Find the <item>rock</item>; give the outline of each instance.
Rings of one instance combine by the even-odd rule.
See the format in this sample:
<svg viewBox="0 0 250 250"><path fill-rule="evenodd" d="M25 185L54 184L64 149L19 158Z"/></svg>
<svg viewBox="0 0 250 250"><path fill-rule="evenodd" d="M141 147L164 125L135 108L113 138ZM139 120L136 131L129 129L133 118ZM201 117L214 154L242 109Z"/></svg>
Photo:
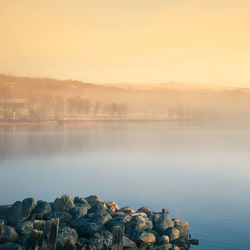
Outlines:
<svg viewBox="0 0 250 250"><path fill-rule="evenodd" d="M165 235L161 235L159 238L159 243L160 245L165 244L171 243L170 242L169 236Z"/></svg>
<svg viewBox="0 0 250 250"><path fill-rule="evenodd" d="M123 236L123 247L128 248L137 248L137 247L136 243L127 237L125 236Z"/></svg>
<svg viewBox="0 0 250 250"><path fill-rule="evenodd" d="M110 213L114 213L120 210L119 206L114 202L105 202L105 204L107 207Z"/></svg>
<svg viewBox="0 0 250 250"><path fill-rule="evenodd" d="M147 231L152 229L153 225L151 220L150 220L146 217L140 216L142 215L139 215L132 217L132 219L127 223L126 228L126 234L131 236L136 231Z"/></svg>
<svg viewBox="0 0 250 250"><path fill-rule="evenodd" d="M44 219L44 216L52 211L52 209L50 203L43 201L42 201L38 203L37 204L32 212L32 215L31 216L33 220L35 219L40 220Z"/></svg>
<svg viewBox="0 0 250 250"><path fill-rule="evenodd" d="M138 243L142 243L153 244L156 242L156 238L154 234L149 232L138 231L132 236L132 240L133 240Z"/></svg>
<svg viewBox="0 0 250 250"><path fill-rule="evenodd" d="M130 207L128 206L126 207L120 208L119 212L131 213L135 213L136 211Z"/></svg>
<svg viewBox="0 0 250 250"><path fill-rule="evenodd" d="M105 228L100 224L98 224L94 222L87 218L83 217L84 218L76 219L72 220L69 224L69 226L76 229L80 237L85 237L89 238L94 233L102 231Z"/></svg>
<svg viewBox="0 0 250 250"><path fill-rule="evenodd" d="M87 215L88 211L88 206L85 206L81 205L83 206L78 206L74 208L71 212L72 217L75 218L80 218L86 215Z"/></svg>
<svg viewBox="0 0 250 250"><path fill-rule="evenodd" d="M164 234L165 230L170 227L173 227L174 225L174 223L170 217L165 213L164 213L162 214L161 214L158 220L155 224L154 226L154 230L161 234Z"/></svg>
<svg viewBox="0 0 250 250"><path fill-rule="evenodd" d="M2 245L0 245L0 250L22 250L22 247L18 244L10 242L9 242L7 243L6 243Z"/></svg>
<svg viewBox="0 0 250 250"><path fill-rule="evenodd" d="M178 250L176 249L175 249L173 244L167 243L169 244L163 244L159 246L153 247L153 250L174 250L172 249Z"/></svg>
<svg viewBox="0 0 250 250"><path fill-rule="evenodd" d="M88 223L92 221L88 218L84 217L80 218L76 218L72 220L69 222L69 226L78 230L81 226L87 223Z"/></svg>
<svg viewBox="0 0 250 250"><path fill-rule="evenodd" d="M112 219L112 217L109 213L107 208L105 204L99 202L97 203L91 207L89 216L90 218L90 214L92 214L91 219L95 222L99 224L105 225L106 223Z"/></svg>
<svg viewBox="0 0 250 250"><path fill-rule="evenodd" d="M188 237L182 236L181 236L177 239L172 241L172 243L183 248L189 249L190 245L190 243L187 238Z"/></svg>
<svg viewBox="0 0 250 250"><path fill-rule="evenodd" d="M72 220L72 218L71 214L64 212L52 212L47 214L46 213L45 217L47 220L51 220L53 218L59 218L60 220L60 222L64 222L66 223Z"/></svg>
<svg viewBox="0 0 250 250"><path fill-rule="evenodd" d="M8 223L11 225L15 225L23 222L27 219L28 219L35 205L34 199L32 198L28 198L22 201L23 202L19 201L15 202L11 209L10 213L8 217Z"/></svg>
<svg viewBox="0 0 250 250"><path fill-rule="evenodd" d="M101 213L96 213L93 218L93 219L96 223L104 225L109 222L112 218L112 217L108 212L105 212Z"/></svg>
<svg viewBox="0 0 250 250"><path fill-rule="evenodd" d="M117 211L119 212L116 212L111 216L115 217L119 217L117 216L121 217L123 217L127 214L124 212Z"/></svg>
<svg viewBox="0 0 250 250"><path fill-rule="evenodd" d="M34 222L32 221L28 221L24 222L20 224L19 223L16 227L16 231L21 234L30 234L33 230L33 226Z"/></svg>
<svg viewBox="0 0 250 250"><path fill-rule="evenodd" d="M151 221L152 219L153 224L157 223L161 215L161 213L152 213L152 215L150 217Z"/></svg>
<svg viewBox="0 0 250 250"><path fill-rule="evenodd" d="M102 231L98 233L95 233L93 237L92 236L89 242L90 246L91 246L95 249L111 249L112 243L112 234L108 231Z"/></svg>
<svg viewBox="0 0 250 250"><path fill-rule="evenodd" d="M174 227L180 231L180 235L183 236L187 237L188 235L188 223L186 222L181 221L177 220L175 220L174 223Z"/></svg>
<svg viewBox="0 0 250 250"><path fill-rule="evenodd" d="M86 238L79 238L76 244L76 246L77 250L79 249L80 250L86 249L86 247L89 243L89 240Z"/></svg>
<svg viewBox="0 0 250 250"><path fill-rule="evenodd" d="M71 241L74 245L77 241L78 237L78 235L75 229L71 228L67 226L64 227L59 229L58 235L57 238L57 248L63 248L65 244L67 241Z"/></svg>
<svg viewBox="0 0 250 250"><path fill-rule="evenodd" d="M54 201L54 207L55 211L64 212L69 212L74 208L75 208L74 202L74 198L71 196L67 194L60 196Z"/></svg>
<svg viewBox="0 0 250 250"><path fill-rule="evenodd" d="M91 206L97 203L101 202L101 200L95 195L90 195L92 196L85 197L85 199Z"/></svg>
<svg viewBox="0 0 250 250"><path fill-rule="evenodd" d="M145 206L142 207L137 210L138 213L142 212L143 213L144 213L149 217L154 213L150 211L149 207Z"/></svg>
<svg viewBox="0 0 250 250"><path fill-rule="evenodd" d="M24 234L26 235L21 235L18 240L18 242L21 246L25 247L23 246L26 246L28 240L30 235L28 234Z"/></svg>
<svg viewBox="0 0 250 250"><path fill-rule="evenodd" d="M190 239L189 242L190 244L195 245L199 245L199 240L195 239Z"/></svg>
<svg viewBox="0 0 250 250"><path fill-rule="evenodd" d="M107 227L110 232L114 232L113 231L114 226L120 225L124 225L125 227L126 223L126 222L124 218L122 217L116 217L112 219L105 225Z"/></svg>
<svg viewBox="0 0 250 250"><path fill-rule="evenodd" d="M8 242L15 242L15 244L18 240L18 236L19 237L15 229L15 228L12 227L7 225L5 225L4 224L3 229L1 236L1 242L5 243Z"/></svg>
<svg viewBox="0 0 250 250"><path fill-rule="evenodd" d="M65 250L76 250L77 248L74 243L70 240L66 241L66 242L63 247L62 249Z"/></svg>
<svg viewBox="0 0 250 250"><path fill-rule="evenodd" d="M139 248L137 247L128 247L130 248L126 248L126 250L139 250Z"/></svg>
<svg viewBox="0 0 250 250"><path fill-rule="evenodd" d="M88 204L87 200L78 196L76 197L74 197L74 203L86 205L84 204Z"/></svg>
<svg viewBox="0 0 250 250"><path fill-rule="evenodd" d="M100 224L98 224L94 222L89 222L82 224L78 229L81 237L85 237L89 238L90 237L94 234L103 230L104 229L102 225Z"/></svg>
<svg viewBox="0 0 250 250"><path fill-rule="evenodd" d="M95 213L105 211L107 212L108 210L107 205L106 207L105 203L101 202L96 201L98 202L92 203L91 207L88 212L91 213Z"/></svg>
<svg viewBox="0 0 250 250"><path fill-rule="evenodd" d="M164 235L168 235L170 239L170 243L171 242L178 239L180 236L180 231L177 229L173 227L169 227L169 229L168 227L164 233Z"/></svg>

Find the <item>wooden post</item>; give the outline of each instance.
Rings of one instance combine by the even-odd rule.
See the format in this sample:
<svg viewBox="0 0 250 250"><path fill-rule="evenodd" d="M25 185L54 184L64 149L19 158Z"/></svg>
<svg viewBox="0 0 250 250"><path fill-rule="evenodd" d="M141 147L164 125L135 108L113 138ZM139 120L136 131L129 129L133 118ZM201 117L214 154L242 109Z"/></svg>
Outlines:
<svg viewBox="0 0 250 250"><path fill-rule="evenodd" d="M124 225L116 225L115 227L114 225L113 232L113 237L112 246L112 250L122 250L123 248L123 240L124 232L125 228Z"/></svg>
<svg viewBox="0 0 250 250"><path fill-rule="evenodd" d="M54 218L52 219L51 220L50 231L48 237L49 235L48 240L48 249L51 250L56 250L57 237L58 233L59 225L59 218Z"/></svg>
<svg viewBox="0 0 250 250"><path fill-rule="evenodd" d="M26 245L26 250L38 250L39 248L39 244L41 239L43 235L43 231L41 231L34 229L30 235Z"/></svg>
<svg viewBox="0 0 250 250"><path fill-rule="evenodd" d="M34 220L33 229L35 229L43 232L42 237L41 237L39 242L38 245L38 249L41 250L43 246L44 233L45 227L45 221L43 220Z"/></svg>
<svg viewBox="0 0 250 250"><path fill-rule="evenodd" d="M4 222L5 221L0 221L0 239L1 241L1 236L3 232Z"/></svg>

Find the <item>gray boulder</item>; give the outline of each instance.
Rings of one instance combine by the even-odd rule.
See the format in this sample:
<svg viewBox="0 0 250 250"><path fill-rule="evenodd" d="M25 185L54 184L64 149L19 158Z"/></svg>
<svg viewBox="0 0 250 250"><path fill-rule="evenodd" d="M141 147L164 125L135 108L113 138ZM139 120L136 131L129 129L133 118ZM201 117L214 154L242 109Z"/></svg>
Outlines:
<svg viewBox="0 0 250 250"><path fill-rule="evenodd" d="M35 219L40 220L44 219L44 216L52 211L50 203L43 201L42 201L38 203L37 204L32 212L32 216L31 214L32 219Z"/></svg>
<svg viewBox="0 0 250 250"><path fill-rule="evenodd" d="M106 203L98 202L94 204L89 211L89 212L88 216L95 222L99 224L105 225L108 222L112 219L112 216L109 214L107 206L104 204Z"/></svg>
<svg viewBox="0 0 250 250"><path fill-rule="evenodd" d="M152 219L153 224L157 223L161 215L161 213L152 213L150 217L151 221Z"/></svg>
<svg viewBox="0 0 250 250"><path fill-rule="evenodd" d="M160 237L159 235L159 241L158 239L159 243L158 241L159 245L171 243L170 242L169 236L165 235L161 235Z"/></svg>
<svg viewBox="0 0 250 250"><path fill-rule="evenodd" d="M74 245L77 241L78 237L78 235L75 229L71 228L67 226L63 226L65 227L60 228L58 233L57 242L57 247L58 249L62 249L67 241L71 241Z"/></svg>
<svg viewBox="0 0 250 250"><path fill-rule="evenodd" d="M7 225L5 225L4 224L3 229L1 236L1 242L5 243L10 242L16 242L18 241L18 237L19 237L15 229L15 228L12 227Z"/></svg>
<svg viewBox="0 0 250 250"><path fill-rule="evenodd" d="M170 217L165 213L164 213L162 214L161 214L159 218L155 224L154 226L154 230L161 234L164 234L165 230L170 227L173 227L174 225L174 223Z"/></svg>
<svg viewBox="0 0 250 250"><path fill-rule="evenodd" d="M88 218L84 217L80 218L76 218L72 220L69 222L69 226L78 230L81 226L87 223L88 223L92 221Z"/></svg>
<svg viewBox="0 0 250 250"><path fill-rule="evenodd" d="M135 231L147 231L151 230L153 226L152 221L148 218L141 215L136 215L138 216L133 216L129 222L127 223L126 228L126 234L131 236L131 235L135 233Z"/></svg>
<svg viewBox="0 0 250 250"><path fill-rule="evenodd" d="M191 242L190 242L186 236L181 236L177 238L178 239L172 241L173 245L174 243L175 245L185 249L189 249L190 245Z"/></svg>
<svg viewBox="0 0 250 250"><path fill-rule="evenodd" d="M33 230L33 226L34 222L32 221L28 221L24 222L20 224L19 223L16 227L16 231L20 234L30 234Z"/></svg>
<svg viewBox="0 0 250 250"><path fill-rule="evenodd" d="M173 227L169 227L169 229L168 227L164 233L164 235L168 235L170 240L170 242L171 242L178 239L180 236L180 231L177 229Z"/></svg>
<svg viewBox="0 0 250 250"><path fill-rule="evenodd" d="M86 215L87 215L88 211L88 205L84 206L84 205L80 206L76 206L71 212L72 217L75 218L80 218Z"/></svg>
<svg viewBox="0 0 250 250"><path fill-rule="evenodd" d="M51 220L53 218L59 218L60 220L60 222L64 222L66 223L72 220L72 218L71 214L64 212L58 212L54 211L56 212L52 212L45 215L45 217L47 220Z"/></svg>
<svg viewBox="0 0 250 250"><path fill-rule="evenodd" d="M76 206L85 205L83 206L87 205L90 206L86 200L87 199L82 198L78 196L74 198L74 203Z"/></svg>
<svg viewBox="0 0 250 250"><path fill-rule="evenodd" d="M21 235L18 240L18 244L19 244L24 247L24 245L25 247L30 236L29 234L24 234L26 235Z"/></svg>
<svg viewBox="0 0 250 250"><path fill-rule="evenodd" d="M156 238L154 234L150 232L142 231L138 231L130 238L136 242L140 244L142 243L153 244L156 242Z"/></svg>
<svg viewBox="0 0 250 250"><path fill-rule="evenodd" d="M33 209L34 209L35 203L33 198L26 198L28 199L24 199L22 202L20 201L15 202L11 209L10 213L8 217L8 223L11 225L15 225L23 222L30 217L30 215Z"/></svg>
<svg viewBox="0 0 250 250"><path fill-rule="evenodd" d="M89 222L82 224L78 229L79 233L81 237L85 237L89 238L90 237L96 233L97 233L103 230L104 229L102 225L100 224L98 224L94 222Z"/></svg>
<svg viewBox="0 0 250 250"><path fill-rule="evenodd" d="M137 210L138 213L142 212L146 214L147 214L148 218L149 217L154 213L150 211L149 207L145 206L142 207Z"/></svg>
<svg viewBox="0 0 250 250"><path fill-rule="evenodd" d="M74 208L75 208L74 202L74 198L71 196L67 194L60 196L54 201L54 206L53 204L55 211L64 212L69 212Z"/></svg>
<svg viewBox="0 0 250 250"><path fill-rule="evenodd" d="M112 245L112 234L108 231L102 231L98 233L95 233L93 237L91 237L89 242L90 246L91 246L95 249L111 249Z"/></svg>
<svg viewBox="0 0 250 250"><path fill-rule="evenodd" d="M9 242L7 243L6 243L2 245L0 245L0 250L22 250L22 247L18 244L10 242Z"/></svg>
<svg viewBox="0 0 250 250"><path fill-rule="evenodd" d="M188 235L188 222L186 222L178 220L174 220L174 227L180 231L180 235L183 236L187 237Z"/></svg>
<svg viewBox="0 0 250 250"><path fill-rule="evenodd" d="M76 229L80 237L86 237L88 238L92 236L93 234L101 231L105 229L104 228L103 225L99 224L95 222L94 222L88 218L83 217L78 219L72 219L74 220L70 221L69 226Z"/></svg>
<svg viewBox="0 0 250 250"><path fill-rule="evenodd" d="M125 226L126 224L126 222L124 218L122 217L116 217L112 219L105 225L107 227L110 232L114 232L113 231L114 226L118 226L117 225L121 226Z"/></svg>
<svg viewBox="0 0 250 250"><path fill-rule="evenodd" d="M131 213L135 213L136 211L130 207L129 206L125 206L127 207L120 208L119 212Z"/></svg>
<svg viewBox="0 0 250 250"><path fill-rule="evenodd" d="M151 249L155 250L178 250L180 249L172 244L168 243L167 244L163 244L159 246L156 246Z"/></svg>
<svg viewBox="0 0 250 250"><path fill-rule="evenodd" d="M125 236L123 236L123 247L128 248L137 248L137 246L135 242L129 238Z"/></svg>
<svg viewBox="0 0 250 250"><path fill-rule="evenodd" d="M91 206L96 203L101 202L101 200L95 195L91 195L89 196L84 198Z"/></svg>

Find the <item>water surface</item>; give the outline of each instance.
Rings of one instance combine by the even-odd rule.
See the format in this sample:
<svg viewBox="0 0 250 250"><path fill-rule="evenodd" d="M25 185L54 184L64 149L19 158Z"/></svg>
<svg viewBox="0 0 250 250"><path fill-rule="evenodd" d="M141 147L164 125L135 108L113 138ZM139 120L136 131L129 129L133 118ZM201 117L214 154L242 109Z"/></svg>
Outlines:
<svg viewBox="0 0 250 250"><path fill-rule="evenodd" d="M136 209L145 204L157 211L164 207L169 208L171 217L176 217L189 222L190 232L194 237L200 239L200 245L197 249L209 250L214 249L241 250L250 249L250 201L249 197L250 183L250 129L170 124L161 122L152 123L105 123L76 126L12 126L0 127L0 204L6 204L29 197L51 201L57 196L66 193L73 195L86 196L92 194L98 194L102 200L114 200L121 206L129 205Z"/></svg>

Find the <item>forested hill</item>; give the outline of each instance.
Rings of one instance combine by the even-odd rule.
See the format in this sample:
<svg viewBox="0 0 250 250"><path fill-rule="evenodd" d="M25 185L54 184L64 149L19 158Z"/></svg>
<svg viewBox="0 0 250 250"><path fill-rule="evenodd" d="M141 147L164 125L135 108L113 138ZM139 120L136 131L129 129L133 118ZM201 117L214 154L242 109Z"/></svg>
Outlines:
<svg viewBox="0 0 250 250"><path fill-rule="evenodd" d="M223 118L235 120L244 120L250 118L250 112L248 107L250 106L250 90L246 88L215 88L203 85L189 85L172 83L160 84L109 84L103 85L71 80L60 80L45 78L15 77L15 76L2 74L0 77L0 100L13 99L34 99L38 102L41 99L46 100L49 96L53 98L59 97L65 101L65 110L69 110L67 105L73 98L77 98L87 99L91 102L93 107L96 102L100 102L103 107L107 104L115 103L118 104L126 104L128 111L128 115L132 114L135 116L158 116L180 118L186 117L188 118L193 117L217 119Z"/></svg>

